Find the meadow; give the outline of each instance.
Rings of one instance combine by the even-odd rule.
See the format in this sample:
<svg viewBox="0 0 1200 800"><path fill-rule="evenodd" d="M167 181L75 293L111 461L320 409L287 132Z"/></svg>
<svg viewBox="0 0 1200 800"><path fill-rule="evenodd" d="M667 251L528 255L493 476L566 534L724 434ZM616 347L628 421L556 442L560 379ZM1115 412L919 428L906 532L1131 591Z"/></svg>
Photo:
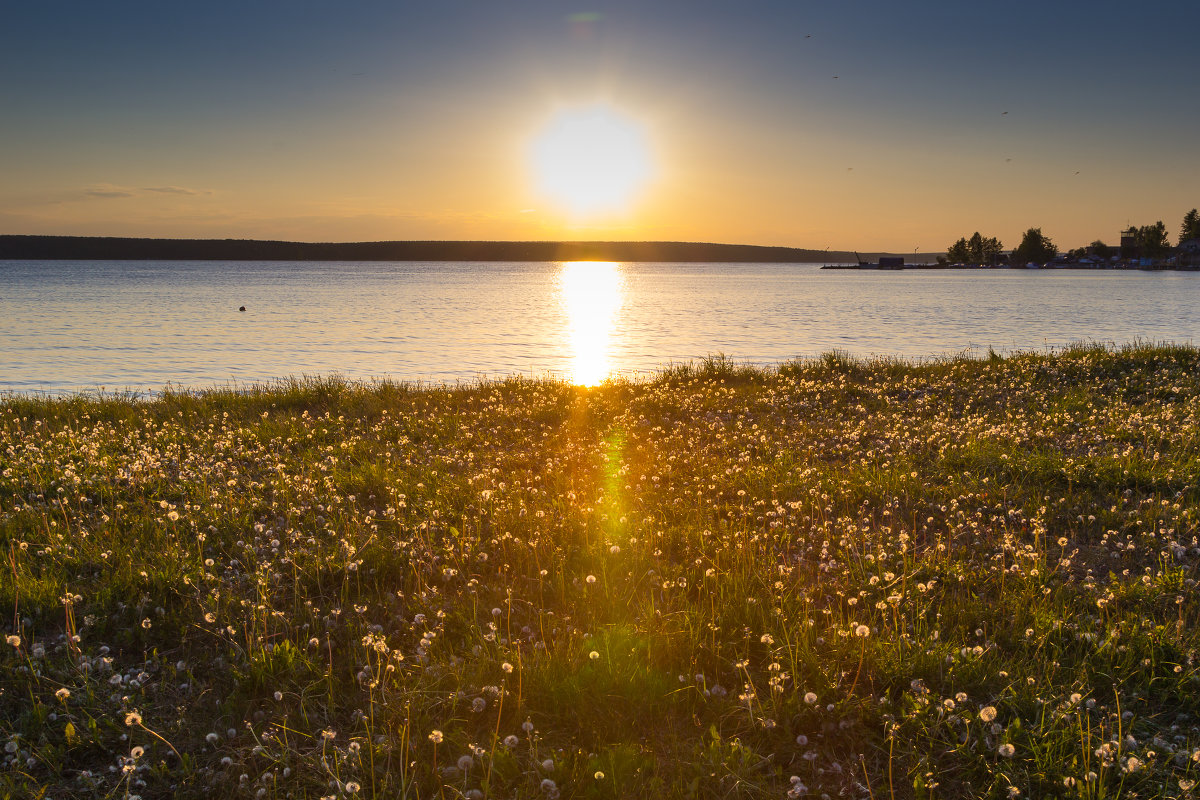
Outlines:
<svg viewBox="0 0 1200 800"><path fill-rule="evenodd" d="M1140 345L913 362L828 356L758 370L715 358L589 389L549 380L513 379L441 388L309 378L238 391L166 392L149 401L117 396L0 399L0 628L0 798L502 798L720 797L724 798L1191 797L1200 769L1197 566L1200 562L1200 349Z"/></svg>

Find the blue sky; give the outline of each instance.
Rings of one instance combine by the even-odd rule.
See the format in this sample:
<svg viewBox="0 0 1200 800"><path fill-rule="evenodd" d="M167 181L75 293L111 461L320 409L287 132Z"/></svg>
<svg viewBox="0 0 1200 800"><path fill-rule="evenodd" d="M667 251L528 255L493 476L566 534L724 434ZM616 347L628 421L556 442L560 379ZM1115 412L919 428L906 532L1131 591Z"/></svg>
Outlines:
<svg viewBox="0 0 1200 800"><path fill-rule="evenodd" d="M337 239L450 238L659 238L811 246L936 250L977 229L1013 244L1024 227L1040 226L1063 247L1114 236L1121 225L1163 219L1173 233L1185 211L1200 204L1200 162L1194 151L1200 116L1197 3L1068 3L550 2L315 2L97 3L51 2L0 3L0 232ZM618 211L597 219L571 219L536 191L523 156L525 145L558 107L603 102L645 127L659 168L654 180Z"/></svg>

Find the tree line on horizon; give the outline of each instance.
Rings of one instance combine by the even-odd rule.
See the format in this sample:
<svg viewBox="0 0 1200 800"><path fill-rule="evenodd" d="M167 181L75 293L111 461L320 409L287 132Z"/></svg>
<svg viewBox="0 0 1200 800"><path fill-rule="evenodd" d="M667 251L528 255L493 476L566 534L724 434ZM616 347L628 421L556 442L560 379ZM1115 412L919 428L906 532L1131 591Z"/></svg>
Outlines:
<svg viewBox="0 0 1200 800"><path fill-rule="evenodd" d="M996 237L984 237L977 231L970 238L962 237L949 247L945 256L938 256L939 263L957 263L980 266L998 264L1003 254L1003 245ZM1022 241L1009 256L1009 263L1045 263L1053 260L1058 254L1058 248L1040 227L1031 227L1023 234ZM1165 224L1160 220L1151 225L1132 226L1132 250L1145 257L1156 258L1164 256L1172 250ZM1193 208L1183 216L1177 247L1186 240L1200 238L1200 210ZM1104 258L1114 255L1117 250L1098 239L1086 247L1068 251L1068 255L1077 256L1091 255Z"/></svg>

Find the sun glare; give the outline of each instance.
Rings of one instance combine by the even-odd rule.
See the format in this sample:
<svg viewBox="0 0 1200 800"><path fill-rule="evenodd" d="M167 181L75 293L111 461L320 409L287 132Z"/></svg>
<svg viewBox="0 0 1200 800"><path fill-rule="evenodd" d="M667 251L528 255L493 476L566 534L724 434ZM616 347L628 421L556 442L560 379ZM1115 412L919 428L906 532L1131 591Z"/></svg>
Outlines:
<svg viewBox="0 0 1200 800"><path fill-rule="evenodd" d="M612 328L623 302L623 279L618 264L609 262L568 262L563 264L560 276L561 295L569 326L569 337L573 354L571 381L582 386L593 386L604 380L611 372L610 347Z"/></svg>
<svg viewBox="0 0 1200 800"><path fill-rule="evenodd" d="M531 164L539 189L576 215L623 209L651 175L651 160L649 150L641 128L631 120L605 105L560 110L537 136L531 146Z"/></svg>

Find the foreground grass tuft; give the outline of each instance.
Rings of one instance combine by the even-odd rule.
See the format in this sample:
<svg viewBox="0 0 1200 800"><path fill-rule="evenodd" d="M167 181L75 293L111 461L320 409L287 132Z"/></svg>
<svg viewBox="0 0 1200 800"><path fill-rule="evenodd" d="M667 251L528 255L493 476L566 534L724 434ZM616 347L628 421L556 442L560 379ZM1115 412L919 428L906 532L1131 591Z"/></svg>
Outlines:
<svg viewBox="0 0 1200 800"><path fill-rule="evenodd" d="M148 403L130 397L8 398L0 402L0 606L6 640L0 655L0 798L53 797L544 797L1190 797L1200 769L1197 566L1200 557L1200 349L1141 345L910 363L833 355L759 371L718 357L640 382L618 381L592 389L524 378L443 389L307 378L241 392L167 393Z"/></svg>

